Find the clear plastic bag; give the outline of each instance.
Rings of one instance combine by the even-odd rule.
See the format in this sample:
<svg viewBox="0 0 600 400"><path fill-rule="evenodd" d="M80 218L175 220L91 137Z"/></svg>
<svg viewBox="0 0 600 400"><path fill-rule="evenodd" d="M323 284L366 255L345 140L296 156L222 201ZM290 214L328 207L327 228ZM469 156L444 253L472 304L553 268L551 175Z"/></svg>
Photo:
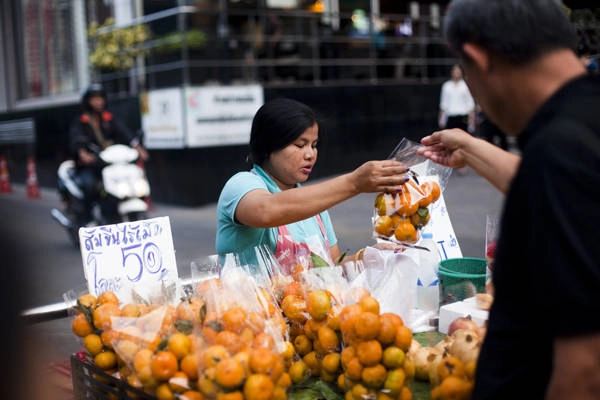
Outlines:
<svg viewBox="0 0 600 400"><path fill-rule="evenodd" d="M377 193L374 204L374 212L372 220L373 226L373 237L379 240L389 241L401 244L415 244L420 238L420 231L430 221L430 205L438 200L447 183L453 169L432 162L416 152L421 145L404 137L388 158L400 161L409 168L409 179L402 187L402 191L395 193Z"/></svg>

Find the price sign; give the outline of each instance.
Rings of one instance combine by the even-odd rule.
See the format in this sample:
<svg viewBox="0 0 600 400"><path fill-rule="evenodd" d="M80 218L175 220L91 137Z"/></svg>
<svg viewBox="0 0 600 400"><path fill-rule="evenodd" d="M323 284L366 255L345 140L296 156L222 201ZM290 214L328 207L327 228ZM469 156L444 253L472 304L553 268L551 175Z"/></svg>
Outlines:
<svg viewBox="0 0 600 400"><path fill-rule="evenodd" d="M89 292L96 296L105 291L109 290L114 291L123 303L134 302L134 293L145 299L149 299L167 285L174 284L178 279L178 275L169 217L159 217L145 220L93 227L87 227L79 229L80 246L85 276Z"/></svg>

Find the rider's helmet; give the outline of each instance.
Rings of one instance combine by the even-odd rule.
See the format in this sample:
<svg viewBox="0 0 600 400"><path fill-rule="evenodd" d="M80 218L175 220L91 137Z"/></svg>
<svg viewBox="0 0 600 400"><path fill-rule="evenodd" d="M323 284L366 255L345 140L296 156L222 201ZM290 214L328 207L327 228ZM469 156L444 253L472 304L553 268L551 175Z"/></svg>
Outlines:
<svg viewBox="0 0 600 400"><path fill-rule="evenodd" d="M96 83L92 83L85 89L82 95L82 100L81 98L82 105L85 111L92 111L92 110L89 104L89 98L95 95L99 95L103 97L106 104L106 93L104 89L100 84Z"/></svg>

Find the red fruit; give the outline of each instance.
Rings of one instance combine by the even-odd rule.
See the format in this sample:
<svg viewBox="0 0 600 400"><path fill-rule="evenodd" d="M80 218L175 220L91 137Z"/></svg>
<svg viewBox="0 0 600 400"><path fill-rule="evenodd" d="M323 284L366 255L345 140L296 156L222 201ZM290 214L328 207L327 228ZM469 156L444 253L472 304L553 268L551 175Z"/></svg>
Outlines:
<svg viewBox="0 0 600 400"><path fill-rule="evenodd" d="M447 335L450 336L456 331L460 329L471 330L476 331L479 329L479 325L474 321L472 319L471 315L467 315L466 317L459 317L452 321L449 326Z"/></svg>
<svg viewBox="0 0 600 400"><path fill-rule="evenodd" d="M493 241L488 244L486 251L486 257L492 259L494 258L494 256L496 248L496 241Z"/></svg>

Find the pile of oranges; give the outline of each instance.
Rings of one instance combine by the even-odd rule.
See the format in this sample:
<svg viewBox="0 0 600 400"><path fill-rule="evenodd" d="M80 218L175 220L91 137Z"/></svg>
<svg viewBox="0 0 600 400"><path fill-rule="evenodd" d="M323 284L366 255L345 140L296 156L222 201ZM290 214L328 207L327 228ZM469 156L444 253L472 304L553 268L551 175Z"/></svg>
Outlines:
<svg viewBox="0 0 600 400"><path fill-rule="evenodd" d="M286 399L293 385L300 387L311 378L325 382L348 399L413 399L408 384L414 376L414 366L406 355L413 340L411 331L397 314L380 312L379 302L364 288L355 288L353 292L333 295L329 290L312 287L296 276L277 289L277 297L270 290L258 288L256 298L242 304L225 288L222 281L216 278L204 281L175 305L122 304L111 290L96 296L88 294L79 297L72 325L73 332L80 337L91 362L109 374L159 399L196 399L271 400ZM250 304L261 304L258 308Z"/></svg>
<svg viewBox="0 0 600 400"><path fill-rule="evenodd" d="M430 218L429 206L440 198L441 190L439 184L434 181L426 181L419 185L411 180L402 185L402 190L397 193L379 193L376 198L374 206L376 215L373 228L376 235L402 242L414 243L418 241L419 236L417 232L429 222Z"/></svg>
<svg viewBox="0 0 600 400"><path fill-rule="evenodd" d="M83 340L84 349L94 364L109 374L125 381L134 388L144 391L160 400L177 399L184 400L207 399L285 399L292 381L284 366L291 361L293 354L292 345L281 338L286 323L275 302L259 311L234 303L221 304L217 307L208 303L200 286L195 294L182 299L177 305L120 304L116 295L108 290L97 297L87 294L79 297L76 308L77 312L72 322L72 331ZM210 289L220 288L216 278ZM219 294L213 292L211 297Z"/></svg>
<svg viewBox="0 0 600 400"><path fill-rule="evenodd" d="M315 377L332 384L348 399L376 398L381 399L413 399L408 384L414 373L414 369L406 359L405 355L412 341L412 332L403 322L401 317L392 313L380 313L380 303L365 289L360 289L355 292L355 302L348 301L344 305L326 290L318 289L308 290L304 293L300 292L298 282L290 283L281 305L283 312L289 323L290 342L294 345L295 359L289 370L292 383L301 383L309 377Z"/></svg>

